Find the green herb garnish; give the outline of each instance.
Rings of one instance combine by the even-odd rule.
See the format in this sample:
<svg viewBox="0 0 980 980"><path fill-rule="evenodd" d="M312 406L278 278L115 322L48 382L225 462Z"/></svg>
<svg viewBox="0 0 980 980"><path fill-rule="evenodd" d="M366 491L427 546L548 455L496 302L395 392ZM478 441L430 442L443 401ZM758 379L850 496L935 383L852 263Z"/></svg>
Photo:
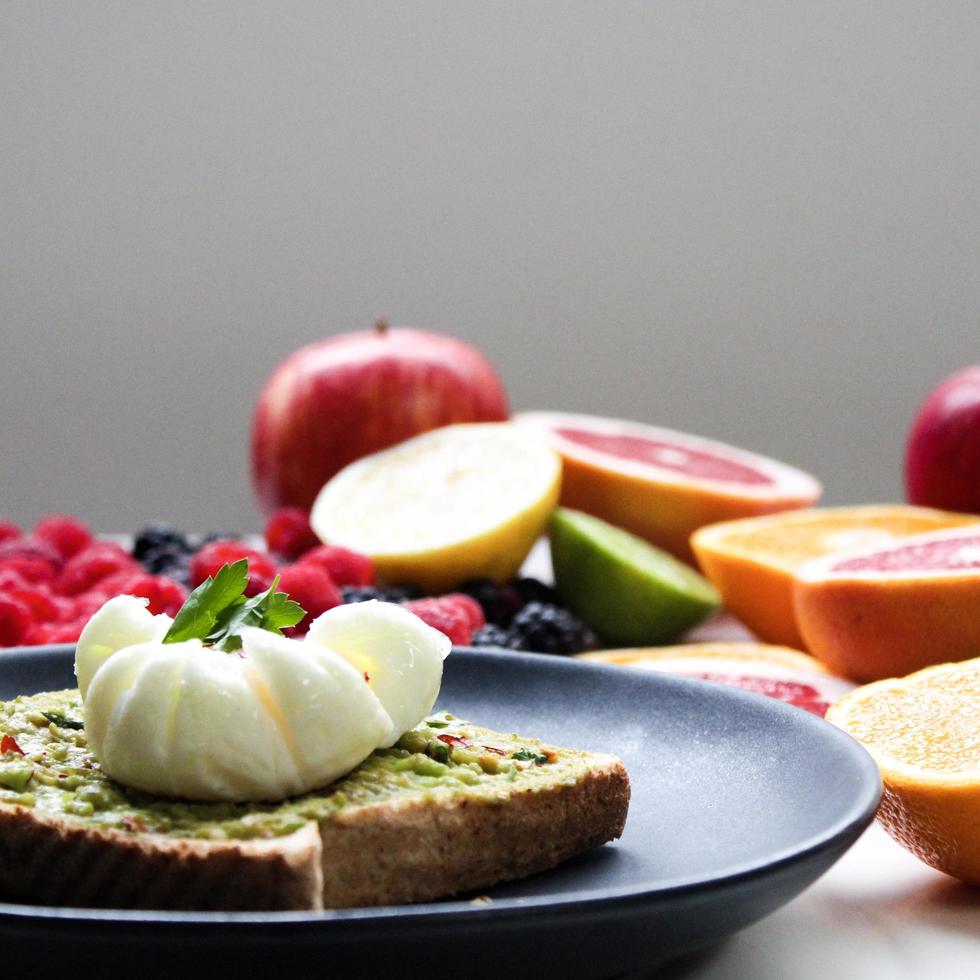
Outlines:
<svg viewBox="0 0 980 980"><path fill-rule="evenodd" d="M84 730L84 723L79 719L69 717L57 711L42 711L41 714L50 722L63 729L80 730Z"/></svg>
<svg viewBox="0 0 980 980"><path fill-rule="evenodd" d="M526 748L522 748L511 753L511 758L522 761L533 761L537 766L545 763L549 760L547 755L535 753Z"/></svg>
<svg viewBox="0 0 980 980"><path fill-rule="evenodd" d="M268 590L249 599L244 593L248 582L248 559L242 559L231 565L225 565L212 577L207 578L188 596L162 642L173 643L193 639L199 639L221 651L232 651L242 648L241 633L246 627L259 627L282 636L282 629L298 624L305 615L305 610L285 593L275 591L279 581L278 575Z"/></svg>

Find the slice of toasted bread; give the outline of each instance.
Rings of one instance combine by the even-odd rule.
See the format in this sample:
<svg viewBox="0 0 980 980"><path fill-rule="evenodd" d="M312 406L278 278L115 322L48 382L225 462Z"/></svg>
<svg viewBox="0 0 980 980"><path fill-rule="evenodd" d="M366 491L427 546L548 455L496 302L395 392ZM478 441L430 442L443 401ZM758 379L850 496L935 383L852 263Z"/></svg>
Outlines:
<svg viewBox="0 0 980 980"><path fill-rule="evenodd" d="M421 901L466 892L549 868L577 853L620 836L630 798L625 767L614 757L544 745L536 740L496 733L441 714L406 734L392 749L379 750L346 777L323 789L277 804L211 804L164 800L126 789L108 778L85 747L82 704L76 691L21 697L0 706L0 734L10 737L0 758L0 891L6 898L80 906L169 909L262 910L340 908Z"/></svg>

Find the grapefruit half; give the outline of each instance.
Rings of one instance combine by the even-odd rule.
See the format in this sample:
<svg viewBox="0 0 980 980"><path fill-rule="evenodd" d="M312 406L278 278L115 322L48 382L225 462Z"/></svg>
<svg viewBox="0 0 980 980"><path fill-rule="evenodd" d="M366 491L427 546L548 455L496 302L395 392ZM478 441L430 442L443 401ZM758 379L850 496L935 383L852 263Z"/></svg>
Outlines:
<svg viewBox="0 0 980 980"><path fill-rule="evenodd" d="M870 547L826 556L804 564L797 573L793 591L795 616L808 650L832 670L862 682L902 676L931 665L976 658L980 653L980 524L907 537L888 546Z"/></svg>
<svg viewBox="0 0 980 980"><path fill-rule="evenodd" d="M794 573L808 561L827 554L849 551L859 547L881 547L896 539L978 522L978 517L900 504L885 504L832 508L815 508L714 524L700 529L693 534L690 542L703 572L721 594L725 606L764 641L804 649L806 645L800 634L793 609Z"/></svg>
<svg viewBox="0 0 980 980"><path fill-rule="evenodd" d="M634 533L693 565L695 560L688 541L691 533L704 524L807 506L817 501L822 490L819 482L807 473L764 456L677 431L633 422L572 413L528 412L517 415L513 421L540 434L563 457L562 505L588 513Z"/></svg>
<svg viewBox="0 0 980 980"><path fill-rule="evenodd" d="M716 682L785 701L823 717L831 705L854 688L854 684L829 672L820 662L804 653L783 646L746 642L707 642L652 648L639 648L602 651L578 655L583 659L660 671Z"/></svg>

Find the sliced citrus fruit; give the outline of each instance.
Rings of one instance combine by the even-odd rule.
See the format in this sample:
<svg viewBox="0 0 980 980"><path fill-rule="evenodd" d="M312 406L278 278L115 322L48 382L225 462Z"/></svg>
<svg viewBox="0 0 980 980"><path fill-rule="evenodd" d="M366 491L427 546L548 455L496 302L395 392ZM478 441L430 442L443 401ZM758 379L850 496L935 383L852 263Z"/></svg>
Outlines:
<svg viewBox="0 0 980 980"><path fill-rule="evenodd" d="M784 646L745 642L705 642L662 647L611 650L580 654L579 658L666 672L720 683L776 698L822 716L833 702L854 688L854 684L831 674L816 658Z"/></svg>
<svg viewBox="0 0 980 980"><path fill-rule="evenodd" d="M529 412L516 415L515 422L542 434L562 456L564 465L562 505L581 510L633 532L692 564L694 559L689 544L690 534L704 524L807 506L817 501L821 491L820 483L806 473L766 457L692 435L633 422L566 413Z"/></svg>
<svg viewBox="0 0 980 980"><path fill-rule="evenodd" d="M795 613L807 650L835 671L862 682L900 676L930 665L976 657L980 650L980 524L908 537L888 545L829 555L806 563L798 570L793 592Z"/></svg>
<svg viewBox="0 0 980 980"><path fill-rule="evenodd" d="M720 593L726 607L764 641L796 647L805 647L793 613L793 575L802 564L816 557L868 545L885 544L896 538L978 522L977 517L899 504L810 509L720 523L700 529L692 535L691 544L702 570Z"/></svg>
<svg viewBox="0 0 980 980"><path fill-rule="evenodd" d="M883 781L883 797L877 816L890 835L932 867L970 883L980 886L980 717L980 658L962 662L929 667L900 679L884 680L858 688L832 706L825 717L864 745L877 762Z"/></svg>
<svg viewBox="0 0 980 980"><path fill-rule="evenodd" d="M552 519L550 537L552 560L556 588L563 601L595 631L611 643L632 644L654 644L671 640L709 615L719 604L718 594L703 577L668 553L656 548L637 536L583 512L560 508Z"/></svg>
<svg viewBox="0 0 980 980"><path fill-rule="evenodd" d="M521 429L508 423L458 424L437 429L361 459L344 468L323 487L312 508L311 525L322 541L369 555L380 582L412 583L434 594L448 590L465 579L485 577L504 582L517 572L536 538L543 533L560 492L561 463L557 455Z"/></svg>

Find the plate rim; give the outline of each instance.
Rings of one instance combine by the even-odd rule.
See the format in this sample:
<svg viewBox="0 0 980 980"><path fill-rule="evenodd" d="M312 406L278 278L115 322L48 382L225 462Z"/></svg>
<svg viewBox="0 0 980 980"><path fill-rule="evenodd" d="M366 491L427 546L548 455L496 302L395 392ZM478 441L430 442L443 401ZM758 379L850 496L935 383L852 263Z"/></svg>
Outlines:
<svg viewBox="0 0 980 980"><path fill-rule="evenodd" d="M523 652L455 647L452 655L518 663L529 669L549 663L548 669L621 673L624 669L644 675L652 685L700 691L713 697L751 703L755 709L781 714L837 743L853 756L859 772L851 800L840 816L824 829L767 857L692 876L677 876L658 882L579 889L561 894L492 898L488 903L454 899L397 905L299 911L198 911L52 906L0 901L0 918L80 923L115 921L126 926L265 925L339 927L346 923L379 919L391 922L400 919L475 922L488 918L591 912L639 903L669 902L682 896L739 885L800 863L848 839L852 842L873 821L881 796L881 782L877 765L864 747L845 732L813 714L767 696L695 678L590 661ZM72 654L75 643L0 648L0 671L7 659L23 654L56 658Z"/></svg>

